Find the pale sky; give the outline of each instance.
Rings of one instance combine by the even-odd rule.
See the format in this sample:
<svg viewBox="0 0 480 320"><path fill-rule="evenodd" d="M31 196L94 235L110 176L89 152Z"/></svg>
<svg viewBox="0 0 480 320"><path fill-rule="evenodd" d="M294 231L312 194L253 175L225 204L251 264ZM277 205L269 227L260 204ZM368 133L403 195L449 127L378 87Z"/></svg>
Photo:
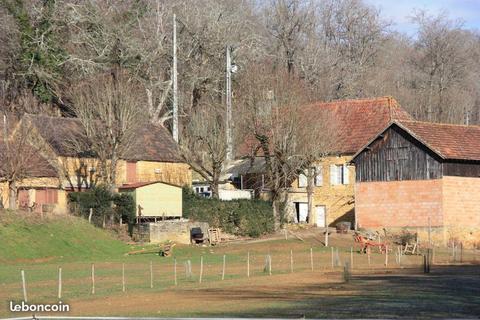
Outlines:
<svg viewBox="0 0 480 320"><path fill-rule="evenodd" d="M411 16L415 9L426 10L431 14L436 15L442 12L446 13L449 18L454 20L459 19L464 22L464 28L480 30L480 0L365 0L365 2L380 9L384 18L394 23L391 29L406 33L411 36L415 35L416 30L414 25L410 22L408 17Z"/></svg>

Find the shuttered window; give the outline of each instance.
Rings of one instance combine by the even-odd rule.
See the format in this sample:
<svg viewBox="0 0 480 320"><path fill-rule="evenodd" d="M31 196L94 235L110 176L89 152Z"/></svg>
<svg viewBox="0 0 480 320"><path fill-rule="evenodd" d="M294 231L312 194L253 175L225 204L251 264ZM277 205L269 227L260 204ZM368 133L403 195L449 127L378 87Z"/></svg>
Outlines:
<svg viewBox="0 0 480 320"><path fill-rule="evenodd" d="M315 186L323 186L323 171L321 166L319 166L315 168Z"/></svg>
<svg viewBox="0 0 480 320"><path fill-rule="evenodd" d="M342 167L342 171L343 175L342 183L346 185L349 184L349 172L348 167L345 163Z"/></svg>
<svg viewBox="0 0 480 320"><path fill-rule="evenodd" d="M307 187L307 176L303 173L301 173L298 178L298 186L299 188L303 188Z"/></svg>
<svg viewBox="0 0 480 320"><path fill-rule="evenodd" d="M338 185L345 184L345 185L349 184L349 172L348 168L346 164L342 164L344 165L331 165L330 168L330 184L333 185Z"/></svg>

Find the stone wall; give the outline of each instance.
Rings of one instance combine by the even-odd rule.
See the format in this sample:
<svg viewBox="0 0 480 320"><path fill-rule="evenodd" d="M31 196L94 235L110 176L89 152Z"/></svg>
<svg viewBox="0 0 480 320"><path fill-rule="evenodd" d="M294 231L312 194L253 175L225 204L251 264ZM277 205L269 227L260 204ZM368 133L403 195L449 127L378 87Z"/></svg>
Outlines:
<svg viewBox="0 0 480 320"><path fill-rule="evenodd" d="M196 222L172 220L168 220L166 221L161 221L154 223L142 224L140 228L142 235L137 234L136 237L152 243L159 243L167 241L171 241L183 244L190 244L190 230L195 227L200 227L206 237L208 234L209 224L205 222ZM138 233L138 228L135 228L134 233Z"/></svg>
<svg viewBox="0 0 480 320"><path fill-rule="evenodd" d="M192 173L190 168L188 164L184 163L156 162L146 161L138 161L136 164L137 181L144 182L156 181L160 181L180 186L191 186L192 182Z"/></svg>
<svg viewBox="0 0 480 320"><path fill-rule="evenodd" d="M353 226L354 210L354 195L355 173L355 168L352 164L347 166L349 179L347 184L332 185L330 181L330 165L344 165L349 163L352 158L351 156L334 156L324 158L324 159L316 164L317 169L321 168L322 172L323 182L321 186L315 186L313 198L313 209L315 212L315 206L325 206L327 215L327 224L332 225L339 221L351 221ZM289 195L289 211L293 213L294 209L293 202L307 202L307 193L306 188L300 188L297 179L292 183ZM316 214L310 222L316 224Z"/></svg>

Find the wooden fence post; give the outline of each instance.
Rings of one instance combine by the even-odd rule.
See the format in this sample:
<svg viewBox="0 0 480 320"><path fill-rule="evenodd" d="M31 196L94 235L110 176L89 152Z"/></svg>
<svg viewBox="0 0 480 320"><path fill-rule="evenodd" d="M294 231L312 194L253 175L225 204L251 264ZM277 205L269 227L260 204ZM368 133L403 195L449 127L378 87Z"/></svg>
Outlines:
<svg viewBox="0 0 480 320"><path fill-rule="evenodd" d="M177 261L175 257L174 260L174 283L176 287L178 283L177 282Z"/></svg>
<svg viewBox="0 0 480 320"><path fill-rule="evenodd" d="M150 261L150 288L153 288L153 263L154 262Z"/></svg>
<svg viewBox="0 0 480 320"><path fill-rule="evenodd" d="M335 253L336 251L335 258L335 266L341 266L341 264L340 260L338 247L337 246Z"/></svg>
<svg viewBox="0 0 480 320"><path fill-rule="evenodd" d="M92 263L91 268L91 272L92 288L91 293L94 294L95 294L95 267L94 263Z"/></svg>
<svg viewBox="0 0 480 320"><path fill-rule="evenodd" d="M122 263L122 291L124 292L126 291L125 280L125 265L126 264Z"/></svg>
<svg viewBox="0 0 480 320"><path fill-rule="evenodd" d="M226 279L225 278L225 274L226 262L226 256L224 253L223 257L223 261L222 274L222 280Z"/></svg>
<svg viewBox="0 0 480 320"><path fill-rule="evenodd" d="M199 283L202 283L203 271L203 256L201 256L200 263L200 268L199 279Z"/></svg>
<svg viewBox="0 0 480 320"><path fill-rule="evenodd" d="M24 270L21 270L22 285L23 293L24 302L28 302L27 296L26 281L25 274Z"/></svg>
<svg viewBox="0 0 480 320"><path fill-rule="evenodd" d="M348 261L346 261L344 267L343 278L344 276L344 281L348 283L350 280L350 266Z"/></svg>
<svg viewBox="0 0 480 320"><path fill-rule="evenodd" d="M354 263L353 248L354 247L351 247L350 254L350 265L353 270Z"/></svg>
<svg viewBox="0 0 480 320"><path fill-rule="evenodd" d="M388 245L385 245L385 267L388 267Z"/></svg>
<svg viewBox="0 0 480 320"><path fill-rule="evenodd" d="M272 261L270 253L268 256L269 258L268 257L269 265L269 275L272 275Z"/></svg>
<svg viewBox="0 0 480 320"><path fill-rule="evenodd" d="M370 247L367 247L367 251L366 249L367 253L368 265L371 266L371 252Z"/></svg>
<svg viewBox="0 0 480 320"><path fill-rule="evenodd" d="M247 276L249 279L250 275L250 254L248 250L247 255Z"/></svg>
<svg viewBox="0 0 480 320"><path fill-rule="evenodd" d="M310 251L310 258L311 270L313 273L314 269L313 256L313 249L311 246Z"/></svg>
<svg viewBox="0 0 480 320"><path fill-rule="evenodd" d="M329 228L327 223L326 227L325 236L325 247L328 247L329 245Z"/></svg>
<svg viewBox="0 0 480 320"><path fill-rule="evenodd" d="M58 299L61 299L62 293L62 269L60 266L58 269Z"/></svg>
<svg viewBox="0 0 480 320"><path fill-rule="evenodd" d="M463 242L460 242L460 263L463 263Z"/></svg>
<svg viewBox="0 0 480 320"><path fill-rule="evenodd" d="M293 250L291 250L290 253L290 270L292 274L293 272Z"/></svg>
<svg viewBox="0 0 480 320"><path fill-rule="evenodd" d="M91 222L92 217L93 215L93 208L90 208L89 211L89 217L88 220L90 224Z"/></svg>

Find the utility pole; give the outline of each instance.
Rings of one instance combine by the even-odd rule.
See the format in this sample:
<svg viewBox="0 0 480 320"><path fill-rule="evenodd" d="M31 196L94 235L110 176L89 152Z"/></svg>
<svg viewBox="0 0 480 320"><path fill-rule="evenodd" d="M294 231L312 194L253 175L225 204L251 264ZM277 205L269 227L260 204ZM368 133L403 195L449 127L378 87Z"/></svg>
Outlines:
<svg viewBox="0 0 480 320"><path fill-rule="evenodd" d="M176 16L174 13L173 18L173 68L172 72L173 94L173 124L172 133L174 141L178 143L179 139L178 126L178 102L177 89L178 91L177 82L177 46L176 41L177 43L176 34Z"/></svg>
<svg viewBox="0 0 480 320"><path fill-rule="evenodd" d="M232 116L231 93L231 74L232 70L231 59L231 49L228 45L226 48L226 110L226 133L227 153L226 157L228 161L233 160L233 149L232 128Z"/></svg>

